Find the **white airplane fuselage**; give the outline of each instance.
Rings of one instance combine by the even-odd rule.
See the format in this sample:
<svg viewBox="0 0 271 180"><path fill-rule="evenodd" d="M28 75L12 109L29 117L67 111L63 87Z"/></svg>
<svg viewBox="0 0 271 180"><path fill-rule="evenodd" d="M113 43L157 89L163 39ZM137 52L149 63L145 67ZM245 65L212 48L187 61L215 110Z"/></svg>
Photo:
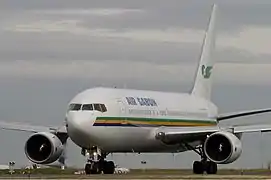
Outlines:
<svg viewBox="0 0 271 180"><path fill-rule="evenodd" d="M187 94L137 90L106 88L92 88L84 91L75 96L69 104L93 104L97 103L104 104L107 110L106 112L102 112L95 110L84 110L68 111L66 115L67 125L67 131L69 136L74 143L83 148L89 148L93 146L97 146L106 152L179 152L187 150L183 147L178 145L167 145L156 139L155 136L157 130L165 126L178 127L205 126L216 126L217 122L215 118L217 115L217 107L209 101ZM189 142L193 146L197 145L201 142Z"/></svg>
<svg viewBox="0 0 271 180"><path fill-rule="evenodd" d="M263 113L271 112L271 108L262 109L218 115L217 108L211 101L212 82L214 63L215 65L213 56L215 47L215 27L217 7L214 3L204 38L193 87L189 93L176 93L153 91L127 89L105 88L96 88L88 89L76 95L69 103L65 118L66 128L60 127L49 127L26 125L20 125L12 123L0 122L0 128L5 129L31 132L33 133L28 139L25 144L25 153L28 159L34 163L39 164L49 164L57 161L65 168L66 146L68 137L81 148L81 154L88 158L85 167L85 174L112 174L116 171L114 162L105 160L108 153L121 153L134 152L138 153L151 152L180 152L193 150L200 155L201 160L193 162L193 173L198 174L217 174L217 164L228 164L237 160L240 156L242 152L242 146L241 139L242 133L253 132L271 132L271 124L253 125L229 126L222 127L217 123L223 120Z"/></svg>

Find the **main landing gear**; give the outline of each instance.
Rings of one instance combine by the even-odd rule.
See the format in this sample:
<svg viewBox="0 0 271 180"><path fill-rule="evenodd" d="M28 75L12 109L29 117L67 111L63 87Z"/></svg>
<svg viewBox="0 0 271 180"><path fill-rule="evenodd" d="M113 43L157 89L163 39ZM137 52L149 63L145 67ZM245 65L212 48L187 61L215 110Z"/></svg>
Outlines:
<svg viewBox="0 0 271 180"><path fill-rule="evenodd" d="M82 154L87 157L87 162L85 166L85 173L88 174L101 174L102 172L105 174L114 174L115 169L115 165L113 161L106 161L105 158L107 154L103 153L101 153L101 150L95 146L96 147L92 147L90 150L82 149Z"/></svg>
<svg viewBox="0 0 271 180"><path fill-rule="evenodd" d="M201 156L201 161L194 161L193 166L193 173L196 174L203 174L205 171L208 174L216 174L217 172L217 164L215 162L209 161L208 160L203 150L202 145L200 147L196 148L193 147L187 144L186 143L187 148L191 149Z"/></svg>
<svg viewBox="0 0 271 180"><path fill-rule="evenodd" d="M194 161L193 166L193 173L196 174L203 174L205 172L208 174L216 174L217 172L217 164L211 161L203 160L205 161L200 160L202 161Z"/></svg>

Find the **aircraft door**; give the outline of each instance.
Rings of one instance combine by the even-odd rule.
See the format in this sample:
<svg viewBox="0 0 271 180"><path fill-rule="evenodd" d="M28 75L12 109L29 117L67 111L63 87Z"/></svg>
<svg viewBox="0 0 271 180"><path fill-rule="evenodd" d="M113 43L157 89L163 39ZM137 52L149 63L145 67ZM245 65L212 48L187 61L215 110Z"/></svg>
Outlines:
<svg viewBox="0 0 271 180"><path fill-rule="evenodd" d="M122 116L126 116L126 109L124 104L122 100L120 99L118 99L117 102L118 102L119 110L119 115Z"/></svg>

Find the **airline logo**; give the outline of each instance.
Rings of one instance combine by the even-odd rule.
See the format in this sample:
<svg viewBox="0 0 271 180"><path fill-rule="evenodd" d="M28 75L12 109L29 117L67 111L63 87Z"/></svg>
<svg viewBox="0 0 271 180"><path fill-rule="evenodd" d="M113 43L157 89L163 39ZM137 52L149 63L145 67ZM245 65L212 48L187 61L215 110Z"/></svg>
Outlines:
<svg viewBox="0 0 271 180"><path fill-rule="evenodd" d="M128 105L133 105L148 106L157 106L157 104L155 100L151 98L147 98L135 97L126 97L126 102L127 100Z"/></svg>
<svg viewBox="0 0 271 180"><path fill-rule="evenodd" d="M213 67L212 66L208 66L202 65L201 70L202 71L202 75L205 79L209 79L211 75L211 71Z"/></svg>

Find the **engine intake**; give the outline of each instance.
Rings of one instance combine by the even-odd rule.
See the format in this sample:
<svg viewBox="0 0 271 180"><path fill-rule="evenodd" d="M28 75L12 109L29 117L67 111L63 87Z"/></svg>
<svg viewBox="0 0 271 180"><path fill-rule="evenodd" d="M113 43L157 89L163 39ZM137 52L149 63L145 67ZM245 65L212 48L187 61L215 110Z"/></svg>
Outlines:
<svg viewBox="0 0 271 180"><path fill-rule="evenodd" d="M32 135L27 141L25 145L25 153L28 159L35 163L42 164L47 164L51 163L55 161L59 158L62 153L64 148L62 143L59 138L55 135L51 133L45 132L40 132Z"/></svg>
<svg viewBox="0 0 271 180"><path fill-rule="evenodd" d="M236 160L241 155L242 149L241 141L233 134L229 132L217 132L212 134L205 140L204 147L204 153L206 154L207 158L216 163L221 164L227 164L232 162Z"/></svg>

